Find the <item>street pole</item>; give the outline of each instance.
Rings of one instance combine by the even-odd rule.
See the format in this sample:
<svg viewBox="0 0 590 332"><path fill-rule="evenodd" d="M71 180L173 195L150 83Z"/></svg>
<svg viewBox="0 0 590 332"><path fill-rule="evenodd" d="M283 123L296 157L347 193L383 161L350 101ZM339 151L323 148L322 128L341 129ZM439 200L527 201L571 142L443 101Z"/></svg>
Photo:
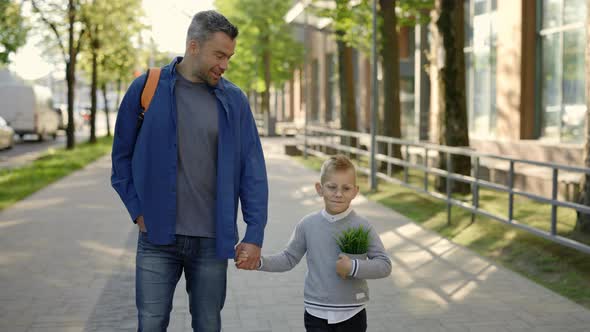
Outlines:
<svg viewBox="0 0 590 332"><path fill-rule="evenodd" d="M378 101L378 96L377 61L378 58L377 53L377 0L373 0L372 13L373 17L372 30L373 33L372 38L372 91L373 89L371 108L371 125L370 162L370 187L371 191L377 191L376 166L376 162L375 158L376 150L376 135L377 123Z"/></svg>
<svg viewBox="0 0 590 332"><path fill-rule="evenodd" d="M308 19L307 8L304 8L304 16L303 37L304 55L303 72L303 76L304 80L301 81L300 84L305 84L305 96L304 101L305 105L304 112L304 147L303 154L304 160L308 158L308 121L308 108L309 110L308 100L309 96L308 91L309 80L307 66L308 68L308 62L309 50L307 46L307 39Z"/></svg>

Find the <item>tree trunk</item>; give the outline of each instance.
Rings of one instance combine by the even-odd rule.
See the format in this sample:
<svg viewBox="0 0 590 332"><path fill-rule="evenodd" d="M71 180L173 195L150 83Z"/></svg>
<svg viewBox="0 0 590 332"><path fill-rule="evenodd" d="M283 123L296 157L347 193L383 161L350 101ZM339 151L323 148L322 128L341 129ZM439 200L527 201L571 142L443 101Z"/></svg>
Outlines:
<svg viewBox="0 0 590 332"><path fill-rule="evenodd" d="M340 117L341 129L351 131L357 131L357 121L355 97L354 84L353 50L353 49L341 41L337 41L338 57L338 64L339 76L341 112ZM353 146L356 146L356 139L348 137L342 137L342 144ZM341 31L336 33L343 34Z"/></svg>
<svg viewBox="0 0 590 332"><path fill-rule="evenodd" d="M69 32L68 38L69 44L68 43L69 51L69 58L66 64L67 95L68 109L68 123L66 133L67 139L66 148L69 150L74 149L75 145L74 109L75 93L75 82L76 52L74 45L74 32L75 14L74 0L69 0L68 6Z"/></svg>
<svg viewBox="0 0 590 332"><path fill-rule="evenodd" d="M92 51L92 63L91 86L91 101L90 124L90 134L89 143L96 143L97 138L96 137L96 124L97 102L97 69L98 71L97 58L98 56L96 47L96 42L93 42Z"/></svg>
<svg viewBox="0 0 590 332"><path fill-rule="evenodd" d="M121 99L122 79L121 79L120 75L117 81L117 87L116 100L116 104L115 106L117 110L118 110L121 100Z"/></svg>
<svg viewBox="0 0 590 332"><path fill-rule="evenodd" d="M443 54L444 59L438 59L438 63L444 63L439 72L439 87L440 105L439 137L441 145L464 147L469 148L469 141L465 89L466 91L465 76L465 62L463 50L464 44L464 7L462 3L454 0L436 0L436 9L439 13L436 25L442 38ZM439 153L439 167L446 170L451 168L454 173L469 175L471 168L470 158L466 156L453 155L451 159L452 166L446 164L446 153ZM463 182L455 181L452 187L453 192L466 193L470 192L470 185ZM437 189L442 192L446 191L446 179L442 177L437 177Z"/></svg>
<svg viewBox="0 0 590 332"><path fill-rule="evenodd" d="M267 46L270 45L269 36L266 35L262 37L261 44L264 45L263 56L263 64L264 78L265 88L262 94L261 109L264 117L264 121L265 131L267 136L275 136L274 127L274 120L271 115L270 108L270 89L272 80L271 79L271 55L270 51Z"/></svg>
<svg viewBox="0 0 590 332"><path fill-rule="evenodd" d="M384 116L383 121L383 135L390 137L401 138L401 111L399 87L400 87L399 58L399 51L397 26L395 10L396 0L379 0L380 5L379 14L382 20L381 29L382 47L379 48L383 70L384 97L383 112ZM392 145L392 152L394 158L402 159L401 145ZM381 153L387 154L387 144L381 144L379 151ZM381 163L381 169L386 169L386 163ZM394 165L393 170L401 169L401 167Z"/></svg>
<svg viewBox="0 0 590 332"><path fill-rule="evenodd" d="M106 83L102 83L101 89L103 94L104 105L104 109L106 118L106 121L107 137L111 137L111 133L110 116L110 112L108 104L107 93L107 87Z"/></svg>
<svg viewBox="0 0 590 332"><path fill-rule="evenodd" d="M586 206L590 206L590 175L584 174L581 186L581 191L577 202ZM584 167L590 168L590 112L586 111L586 126L584 154ZM590 234L590 214L577 213L577 218L575 227L575 231L581 233ZM590 42L586 42L586 49L585 60L586 62L586 82L590 82ZM586 96L587 100L586 101L587 109L590 109L590 84L586 83L586 87L587 91ZM587 27L586 31L587 35L587 41L590 34L590 21L587 21ZM587 0L587 13L590 13L590 0Z"/></svg>

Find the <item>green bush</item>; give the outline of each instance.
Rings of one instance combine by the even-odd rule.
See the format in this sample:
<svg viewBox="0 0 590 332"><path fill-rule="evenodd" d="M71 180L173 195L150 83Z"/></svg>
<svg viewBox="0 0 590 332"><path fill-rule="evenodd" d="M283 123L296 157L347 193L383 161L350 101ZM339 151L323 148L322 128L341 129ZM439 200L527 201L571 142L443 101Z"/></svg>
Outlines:
<svg viewBox="0 0 590 332"><path fill-rule="evenodd" d="M370 230L362 226L358 226L360 227L350 228L344 231L340 234L336 240L338 245L340 249L343 253L354 254L362 254L367 253L369 244L369 236Z"/></svg>

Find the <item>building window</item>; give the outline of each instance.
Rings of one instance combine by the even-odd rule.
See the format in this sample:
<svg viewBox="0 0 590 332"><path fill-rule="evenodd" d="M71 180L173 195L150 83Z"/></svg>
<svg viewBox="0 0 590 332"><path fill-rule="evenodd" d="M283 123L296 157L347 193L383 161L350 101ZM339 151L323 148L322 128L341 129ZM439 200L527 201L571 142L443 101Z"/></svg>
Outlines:
<svg viewBox="0 0 590 332"><path fill-rule="evenodd" d="M419 122L416 116L414 105L414 100L415 96L414 91L414 77L400 77L400 94L401 120L401 134L403 139L415 141L419 139L418 130L417 126Z"/></svg>
<svg viewBox="0 0 590 332"><path fill-rule="evenodd" d="M314 122L318 122L319 120L320 93L319 84L320 86L320 81L319 62L317 58L312 61L312 71L311 76L312 74L311 89L312 89L311 94L311 118L310 120Z"/></svg>
<svg viewBox="0 0 590 332"><path fill-rule="evenodd" d="M540 93L540 133L542 139L561 142L581 142L584 137L584 123L586 110L585 99L585 57L586 33L585 29L586 19L586 0L543 0L541 9L542 13L539 35L541 44Z"/></svg>
<svg viewBox="0 0 590 332"><path fill-rule="evenodd" d="M477 137L494 137L496 130L496 68L497 22L497 4L495 0L466 0L465 5L465 46L464 50L466 67L466 96L469 126L470 136Z"/></svg>

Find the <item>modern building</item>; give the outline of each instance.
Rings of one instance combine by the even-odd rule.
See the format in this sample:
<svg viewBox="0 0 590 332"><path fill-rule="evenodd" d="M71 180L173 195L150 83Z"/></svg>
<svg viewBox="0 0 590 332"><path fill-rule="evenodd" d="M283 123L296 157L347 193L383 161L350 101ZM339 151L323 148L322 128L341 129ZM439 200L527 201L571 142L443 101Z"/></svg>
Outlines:
<svg viewBox="0 0 590 332"><path fill-rule="evenodd" d="M586 78L585 57L587 17L586 0L465 0L465 43L468 122L472 147L480 151L542 161L548 161L576 165L582 164L582 154L586 108ZM307 59L309 78L305 74L305 70L297 70L283 89L274 93L272 101L280 127L280 122L303 126L305 110L309 104L308 123L338 127L339 107L339 94L336 43L329 19L315 17L306 7L309 1L295 1L285 20L292 24L309 52ZM429 39L431 26L419 26L399 29L400 81L400 96L402 107L402 136L407 139L437 141L437 108L432 107L428 68ZM355 91L359 131L368 131L370 122L371 80L370 55L354 50Z"/></svg>

